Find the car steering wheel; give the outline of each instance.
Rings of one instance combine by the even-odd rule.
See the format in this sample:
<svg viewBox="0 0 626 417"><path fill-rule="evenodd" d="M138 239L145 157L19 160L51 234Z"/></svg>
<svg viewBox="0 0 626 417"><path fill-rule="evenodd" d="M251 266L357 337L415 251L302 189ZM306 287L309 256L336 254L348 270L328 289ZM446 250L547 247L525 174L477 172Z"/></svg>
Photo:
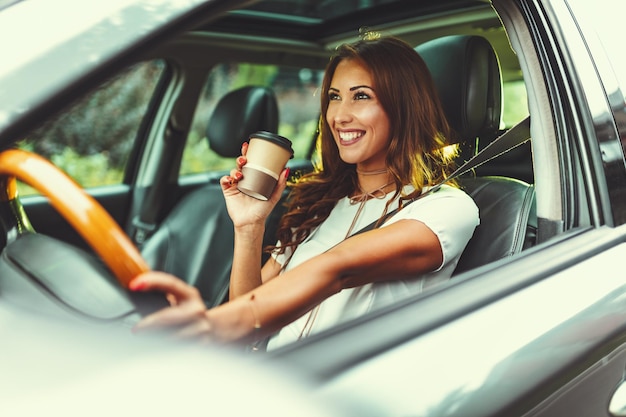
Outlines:
<svg viewBox="0 0 626 417"><path fill-rule="evenodd" d="M137 249L122 229L101 205L64 173L47 160L35 154L23 150L12 149L0 152L0 184L4 185L4 190L0 190L0 200L5 202L18 201L16 178L32 187L48 198L51 204L82 237L110 270L123 288L127 289L130 281L139 275L151 270ZM20 204L18 210L12 210L13 220L26 226L16 234L21 235L32 235L32 228ZM54 244L22 246L21 252L27 252L32 247L42 247L45 252L64 243L53 239ZM152 294L158 298L157 305L142 309L146 312L168 305L164 294ZM70 261L78 250L73 248L60 255ZM66 265L62 273L69 271L71 265ZM32 275L32 268L27 267L28 275ZM135 294L131 294L136 305ZM13 242L7 241L7 248ZM149 303L154 304L154 298ZM25 259L24 263L31 262ZM20 258L27 259L25 255Z"/></svg>

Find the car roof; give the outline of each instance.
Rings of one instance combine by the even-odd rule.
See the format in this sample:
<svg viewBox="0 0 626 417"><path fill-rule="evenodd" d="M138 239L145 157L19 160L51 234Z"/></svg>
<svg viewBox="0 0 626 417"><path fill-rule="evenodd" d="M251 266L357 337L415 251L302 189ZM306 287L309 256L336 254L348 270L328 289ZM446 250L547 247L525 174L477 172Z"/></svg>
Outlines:
<svg viewBox="0 0 626 417"><path fill-rule="evenodd" d="M254 3L246 8L230 12L224 18L210 24L215 29L243 34L270 36L320 42L352 32L356 33L363 26L384 29L390 25L397 26L410 21L413 26L416 22L446 16L447 24L466 23L467 17L461 17L458 12L462 10L464 14L471 11L478 11L491 8L486 0L423 0L418 2L413 0L384 0L368 2L362 2L339 0L316 1L312 0L265 0ZM455 16L459 19L456 23Z"/></svg>
<svg viewBox="0 0 626 417"><path fill-rule="evenodd" d="M448 34L476 34L487 38L498 53L504 81L521 79L521 72L500 21L487 0L384 0L373 2L318 1L308 0L220 1L114 0L96 5L80 0L60 0L51 5L47 0L32 0L4 5L0 12L0 35L4 39L19 39L19 42L3 42L0 46L3 65L0 69L0 147L8 146L28 132L36 121L47 117L56 109L81 96L85 90L100 83L123 67L146 55L164 40L189 30L239 40L246 36L252 39L267 39L281 43L294 42L296 46L305 45L324 58L340 43L357 39L360 28L367 27L386 34L399 36L414 45ZM74 11L67 14L55 13L60 9ZM46 19L53 13L56 19Z"/></svg>
<svg viewBox="0 0 626 417"><path fill-rule="evenodd" d="M488 0L383 0L367 2L336 0L319 1L311 0L262 0L241 9L230 11L220 18L198 27L199 31L243 36L272 38L312 43L329 50L341 43L356 40L362 27L400 37L415 46L435 38L451 34L479 35L488 39L496 51L501 62L503 81L518 80L522 78L518 61L512 50L499 18Z"/></svg>

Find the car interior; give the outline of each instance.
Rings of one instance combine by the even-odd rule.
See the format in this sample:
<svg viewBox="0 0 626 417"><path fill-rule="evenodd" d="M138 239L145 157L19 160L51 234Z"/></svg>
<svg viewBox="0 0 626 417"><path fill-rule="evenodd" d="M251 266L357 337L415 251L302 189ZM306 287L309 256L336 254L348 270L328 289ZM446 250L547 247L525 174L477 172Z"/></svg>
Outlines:
<svg viewBox="0 0 626 417"><path fill-rule="evenodd" d="M0 224L0 318L5 327L8 400L17 411L29 405L71 413L81 401L89 411L105 396L129 400L104 402L120 410L154 408L164 414L163 401L151 401L157 388L169 395L172 408L217 396L228 405L241 398L243 377L257 396L272 402L310 412L282 383L305 389L302 397L320 405L337 405L341 415L508 415L543 416L624 414L626 301L621 259L626 251L625 89L626 63L620 56L619 15L604 12L618 0L589 3L584 0L165 0L126 0L109 2L0 0L0 32L21 40L0 46L7 65L0 66ZM356 315L276 349L263 349L259 335L276 323L262 322L251 307L256 333L241 343L213 346L211 330L183 344L179 337L199 329L191 326L152 332L135 327L140 318L169 303L165 294L129 290L129 282L150 268L173 273L197 288L208 308L227 301L234 235L218 180L234 168L243 142L260 129L291 139L295 155L288 163L292 183L316 167L319 160L320 85L330 56L338 45L357 40L365 33L396 36L415 48L427 63L453 131L448 146L458 147L456 183L477 203L481 219L450 280ZM267 220L264 243L274 245L277 224L285 209L280 203ZM46 16L62 4L73 13ZM219 415L238 411L210 403ZM273 386L258 378L266 366ZM216 383L216 391L205 390L208 379ZM189 396L194 387L210 395ZM273 390L256 393L254 384ZM194 300L194 312L204 311Z"/></svg>
<svg viewBox="0 0 626 417"><path fill-rule="evenodd" d="M503 122L505 110L521 107L521 116L514 116L513 123L523 119L527 98L525 93L510 101L505 86L523 84L518 61L510 47L499 18L489 3L468 0L456 10L448 3L429 2L411 8L413 14L406 22L393 12L406 12L403 1L343 9L324 9L325 19L298 17L298 8L284 14L275 1L262 1L246 9L234 11L147 52L139 62L143 79L154 73L153 89L132 138L121 184L87 188L134 241L151 268L175 274L199 289L208 307L227 301L233 239L232 228L217 180L231 169L244 141L255 131L265 130L291 137L298 133L296 157L288 163L294 179L312 169L316 153L315 143L319 104L316 87L334 45L356 39L359 27L367 26L382 33L396 35L415 45L430 69L449 120L457 135L460 165L498 138L512 124ZM460 261L455 275L509 258L537 244L538 230L534 173L530 141L473 169L457 181L479 205L481 222ZM89 251L89 247L40 196L28 196L21 199L35 230ZM181 176L188 153L203 159L215 158L227 162ZM285 207L279 205L268 221L264 243L275 244L274 230ZM284 130L287 119L296 119L309 106L308 123ZM28 138L34 142L45 142L49 123ZM345 18L349 14L360 23L356 27ZM267 78L281 80L282 84L268 85ZM212 102L206 105L202 98L210 93ZM383 7L387 23L378 20ZM95 94L114 89L108 84ZM282 25L263 25L281 19Z"/></svg>
<svg viewBox="0 0 626 417"><path fill-rule="evenodd" d="M233 233L217 178L211 178L208 184L188 194L164 219L142 248L142 253L153 269L166 271L183 278L189 283L198 287L208 306L218 305L227 299L228 281L232 260ZM502 92L499 64L493 48L483 37L469 35L451 35L421 44L416 49L425 60L433 76L449 120L459 139L459 158L470 158L500 133ZM536 235L536 217L533 185L517 179L503 169L496 175L485 176L475 174L460 180L461 185L472 197L480 208L481 222L457 266L456 274L515 254L534 244ZM242 143L256 130L278 131L277 106L273 93L262 87L247 86L229 93L220 100L210 118L207 133L210 148L227 158L239 156ZM282 209L280 205L268 221L264 244L273 244L273 237ZM300 163L299 170L313 169Z"/></svg>

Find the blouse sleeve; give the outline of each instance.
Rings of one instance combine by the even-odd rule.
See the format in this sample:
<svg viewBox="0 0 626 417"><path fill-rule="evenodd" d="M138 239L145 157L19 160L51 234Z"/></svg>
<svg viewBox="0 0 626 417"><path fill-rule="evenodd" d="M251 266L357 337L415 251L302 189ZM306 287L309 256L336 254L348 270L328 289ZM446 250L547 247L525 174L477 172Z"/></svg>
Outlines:
<svg viewBox="0 0 626 417"><path fill-rule="evenodd" d="M426 225L438 238L443 252L443 262L436 271L440 270L443 266L452 261L456 263L480 222L478 209L471 197L461 190L450 186L443 186L440 190L408 205L393 216L386 224L391 224L402 219L411 219L419 221Z"/></svg>

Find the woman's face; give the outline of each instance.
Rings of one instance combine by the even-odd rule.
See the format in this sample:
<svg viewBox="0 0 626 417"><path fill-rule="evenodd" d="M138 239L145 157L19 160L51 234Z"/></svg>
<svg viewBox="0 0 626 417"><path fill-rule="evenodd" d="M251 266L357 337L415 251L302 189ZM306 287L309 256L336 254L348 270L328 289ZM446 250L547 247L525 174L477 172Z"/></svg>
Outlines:
<svg viewBox="0 0 626 417"><path fill-rule="evenodd" d="M373 80L368 70L356 60L344 59L337 66L331 81L329 91L327 91L329 102L326 118L338 147L340 157L345 163L357 164L360 170L375 170L385 168L385 159L388 146L390 142L390 121L377 97Z"/></svg>

